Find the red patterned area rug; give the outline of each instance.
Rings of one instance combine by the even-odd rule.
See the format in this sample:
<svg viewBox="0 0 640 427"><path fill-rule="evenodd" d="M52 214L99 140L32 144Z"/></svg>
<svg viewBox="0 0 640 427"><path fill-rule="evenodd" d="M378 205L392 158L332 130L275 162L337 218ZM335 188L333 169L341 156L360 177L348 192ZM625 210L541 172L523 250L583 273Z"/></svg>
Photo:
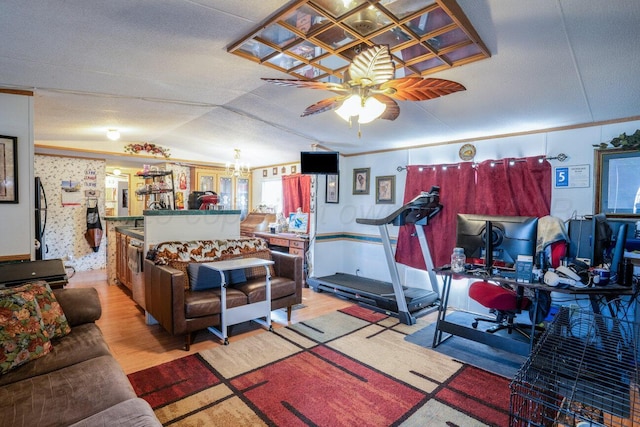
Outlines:
<svg viewBox="0 0 640 427"><path fill-rule="evenodd" d="M404 337L427 325L420 319L417 325L407 326L390 317L356 306L270 332L263 333L128 375L137 394L149 402L163 425L280 426L507 426L510 394L508 379L454 360L449 357L406 341Z"/></svg>

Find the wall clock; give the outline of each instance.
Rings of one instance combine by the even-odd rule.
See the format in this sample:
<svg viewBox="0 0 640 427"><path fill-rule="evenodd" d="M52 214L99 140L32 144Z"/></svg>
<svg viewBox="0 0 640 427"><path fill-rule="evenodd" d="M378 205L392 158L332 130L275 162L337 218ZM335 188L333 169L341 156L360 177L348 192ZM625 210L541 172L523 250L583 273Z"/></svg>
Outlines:
<svg viewBox="0 0 640 427"><path fill-rule="evenodd" d="M471 160L475 157L476 151L476 149L474 145L470 144L465 144L460 148L459 152L459 156L463 161L467 161Z"/></svg>

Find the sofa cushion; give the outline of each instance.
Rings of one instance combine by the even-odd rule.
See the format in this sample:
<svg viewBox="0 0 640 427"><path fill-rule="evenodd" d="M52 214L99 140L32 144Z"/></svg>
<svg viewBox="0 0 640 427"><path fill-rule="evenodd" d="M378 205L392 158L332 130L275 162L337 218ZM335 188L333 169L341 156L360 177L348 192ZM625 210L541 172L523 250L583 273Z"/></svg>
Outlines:
<svg viewBox="0 0 640 427"><path fill-rule="evenodd" d="M42 357L20 366L0 376L0 386L55 371L89 359L110 354L110 351L98 326L94 323L87 323L77 326L75 326L70 334L59 340L54 340L52 350L46 357Z"/></svg>
<svg viewBox="0 0 640 427"><path fill-rule="evenodd" d="M265 300L265 295L266 287L264 278L249 279L246 284L235 286L235 288L247 295L248 302L249 304ZM271 284L271 301L295 294L296 290L296 283L292 279L281 277L272 277Z"/></svg>
<svg viewBox="0 0 640 427"><path fill-rule="evenodd" d="M94 288L67 288L63 289L55 289L53 292L61 306L70 325L72 327L86 323L94 322L100 319L102 311L98 291Z"/></svg>
<svg viewBox="0 0 640 427"><path fill-rule="evenodd" d="M156 426L161 427L162 425L155 415L150 405L144 400L140 398L134 398L122 402L76 423L69 427L128 427L133 426L137 427Z"/></svg>
<svg viewBox="0 0 640 427"><path fill-rule="evenodd" d="M220 299L221 293L221 288L201 291L187 291L185 294L185 316L187 319L220 314L221 310L221 303ZM227 308L235 307L247 304L247 296L239 290L232 288L227 288L226 294L227 298L226 300Z"/></svg>
<svg viewBox="0 0 640 427"><path fill-rule="evenodd" d="M27 362L41 357L49 353L52 348L48 333L43 322L41 312L35 296L40 285L25 285L19 287L0 290L0 374L3 374Z"/></svg>
<svg viewBox="0 0 640 427"><path fill-rule="evenodd" d="M100 356L42 375L0 387L0 425L13 426L67 426L100 412L121 402L137 397L121 367L112 356Z"/></svg>

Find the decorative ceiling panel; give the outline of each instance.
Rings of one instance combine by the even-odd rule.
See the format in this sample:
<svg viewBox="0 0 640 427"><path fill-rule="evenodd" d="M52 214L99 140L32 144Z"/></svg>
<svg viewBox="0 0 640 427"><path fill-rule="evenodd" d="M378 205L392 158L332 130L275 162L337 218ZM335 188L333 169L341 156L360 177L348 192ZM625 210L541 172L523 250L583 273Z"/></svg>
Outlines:
<svg viewBox="0 0 640 427"><path fill-rule="evenodd" d="M278 11L250 33L230 45L228 52L289 74L296 78L329 82L341 82L349 64L355 55L367 47L375 45L388 45L396 65L397 77L416 75L423 76L490 57L490 53L461 9L454 0L296 0Z"/></svg>

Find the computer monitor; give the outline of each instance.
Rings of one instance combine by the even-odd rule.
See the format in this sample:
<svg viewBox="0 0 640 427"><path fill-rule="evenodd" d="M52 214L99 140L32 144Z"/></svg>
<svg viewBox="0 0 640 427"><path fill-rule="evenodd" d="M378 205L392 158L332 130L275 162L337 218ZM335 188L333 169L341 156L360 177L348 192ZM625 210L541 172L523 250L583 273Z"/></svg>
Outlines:
<svg viewBox="0 0 640 427"><path fill-rule="evenodd" d="M457 214L457 233L456 246L463 248L468 261L474 263L483 263L487 269L496 266L513 267L519 255L535 256L537 232L538 217L480 215L474 214ZM487 239L488 234L491 238Z"/></svg>
<svg viewBox="0 0 640 427"><path fill-rule="evenodd" d="M620 266L624 258L624 254L626 243L628 224L623 222L620 226L616 234L617 235L614 246L612 257L612 261L610 267L610 277L612 282L615 283L622 284L623 280L619 273Z"/></svg>
<svg viewBox="0 0 640 427"><path fill-rule="evenodd" d="M592 238L592 247L593 249L591 257L592 262L592 266L600 266L609 263L611 259L608 253L612 242L612 230L604 213L600 213L593 216L592 221L592 230L591 234Z"/></svg>

